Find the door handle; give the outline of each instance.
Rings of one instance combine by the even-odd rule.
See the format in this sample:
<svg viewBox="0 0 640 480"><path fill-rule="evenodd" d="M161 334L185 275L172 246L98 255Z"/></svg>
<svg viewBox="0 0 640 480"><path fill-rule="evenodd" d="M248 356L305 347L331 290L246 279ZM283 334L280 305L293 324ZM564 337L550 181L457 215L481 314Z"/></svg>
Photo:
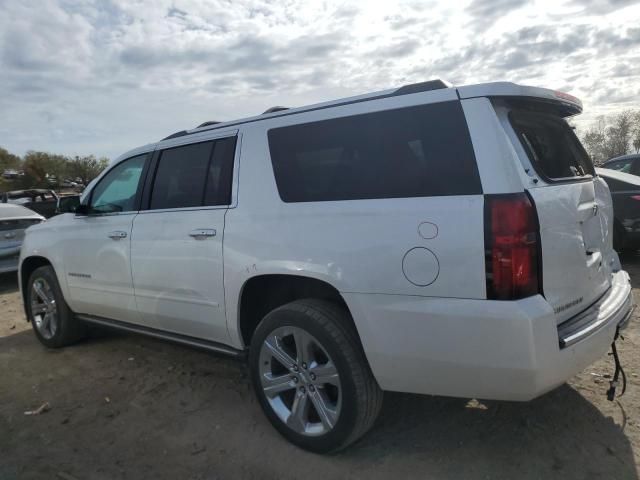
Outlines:
<svg viewBox="0 0 640 480"><path fill-rule="evenodd" d="M113 231L108 234L108 237L114 240L117 240L122 239L127 237L127 232L123 231Z"/></svg>
<svg viewBox="0 0 640 480"><path fill-rule="evenodd" d="M212 237L216 236L216 230L214 229L195 229L190 232L189 235L190 236L197 239L203 239L207 237Z"/></svg>

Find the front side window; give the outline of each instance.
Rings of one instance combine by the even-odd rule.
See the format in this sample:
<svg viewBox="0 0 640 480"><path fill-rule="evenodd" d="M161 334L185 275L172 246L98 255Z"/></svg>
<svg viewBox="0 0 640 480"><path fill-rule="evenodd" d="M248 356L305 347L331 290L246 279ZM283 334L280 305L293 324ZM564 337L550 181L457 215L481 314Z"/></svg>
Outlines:
<svg viewBox="0 0 640 480"><path fill-rule="evenodd" d="M338 118L272 129L268 134L269 145L277 186L282 200L286 202L301 202L481 194L482 190L469 132L460 102L452 101Z"/></svg>
<svg viewBox="0 0 640 480"><path fill-rule="evenodd" d="M171 148L161 152L151 194L150 209L167 209L206 206L226 205L230 203L233 163L236 137L231 137L223 139Z"/></svg>
<svg viewBox="0 0 640 480"><path fill-rule="evenodd" d="M145 154L131 158L120 163L105 175L96 186L92 193L91 202L91 209L92 213L108 213L133 211L135 208L136 195L138 191L141 177L147 156Z"/></svg>

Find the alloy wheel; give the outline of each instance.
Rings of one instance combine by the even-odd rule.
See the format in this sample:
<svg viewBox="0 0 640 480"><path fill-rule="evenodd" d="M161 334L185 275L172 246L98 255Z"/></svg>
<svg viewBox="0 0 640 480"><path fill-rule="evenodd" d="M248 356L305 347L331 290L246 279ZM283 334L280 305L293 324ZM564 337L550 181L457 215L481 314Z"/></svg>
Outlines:
<svg viewBox="0 0 640 480"><path fill-rule="evenodd" d="M54 293L50 285L45 279L40 277L35 279L31 285L30 296L30 301L32 320L35 324L36 328L42 337L48 340L54 336L58 328L58 312Z"/></svg>
<svg viewBox="0 0 640 480"><path fill-rule="evenodd" d="M291 325L274 330L263 342L260 352L260 366L259 370L262 389L269 404L280 420L297 433L309 436L323 435L334 428L340 415L342 400L340 378L336 366L326 350L316 338L303 329Z"/></svg>

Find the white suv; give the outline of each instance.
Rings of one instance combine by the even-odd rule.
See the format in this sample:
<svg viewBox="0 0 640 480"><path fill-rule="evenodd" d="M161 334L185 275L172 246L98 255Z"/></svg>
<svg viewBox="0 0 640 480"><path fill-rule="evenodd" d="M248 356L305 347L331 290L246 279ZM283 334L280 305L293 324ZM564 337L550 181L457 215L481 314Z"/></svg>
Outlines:
<svg viewBox="0 0 640 480"><path fill-rule="evenodd" d="M20 281L28 317L40 342L49 347L61 347L81 338L87 324L106 325L241 357L247 355L255 391L267 416L279 432L298 446L319 452L339 449L358 439L372 425L380 409L383 390L491 399L528 400L556 387L603 355L632 312L630 280L612 247L612 210L610 193L564 118L581 112L580 100L564 93L502 82L455 88L437 80L386 91L296 109L275 108L255 117L223 123L210 122L126 153L89 186L76 213L61 215L28 230L21 254Z"/></svg>

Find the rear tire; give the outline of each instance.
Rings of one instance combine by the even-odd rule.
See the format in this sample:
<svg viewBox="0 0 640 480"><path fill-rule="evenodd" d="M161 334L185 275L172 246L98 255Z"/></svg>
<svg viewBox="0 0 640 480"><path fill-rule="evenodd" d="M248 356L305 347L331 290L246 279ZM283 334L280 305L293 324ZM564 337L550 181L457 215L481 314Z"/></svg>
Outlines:
<svg viewBox="0 0 640 480"><path fill-rule="evenodd" d="M77 342L86 335L86 325L76 319L73 313L64 300L54 269L50 266L43 266L36 269L29 278L25 295L26 300L25 304L27 316L32 325L35 335L42 344L50 348L60 348Z"/></svg>
<svg viewBox="0 0 640 480"><path fill-rule="evenodd" d="M252 338L249 360L252 381L260 404L271 423L287 440L304 449L318 453L325 453L343 449L361 437L371 428L381 408L383 395L370 369L348 313L345 309L331 302L313 299L306 299L291 302L272 311L260 322Z"/></svg>

